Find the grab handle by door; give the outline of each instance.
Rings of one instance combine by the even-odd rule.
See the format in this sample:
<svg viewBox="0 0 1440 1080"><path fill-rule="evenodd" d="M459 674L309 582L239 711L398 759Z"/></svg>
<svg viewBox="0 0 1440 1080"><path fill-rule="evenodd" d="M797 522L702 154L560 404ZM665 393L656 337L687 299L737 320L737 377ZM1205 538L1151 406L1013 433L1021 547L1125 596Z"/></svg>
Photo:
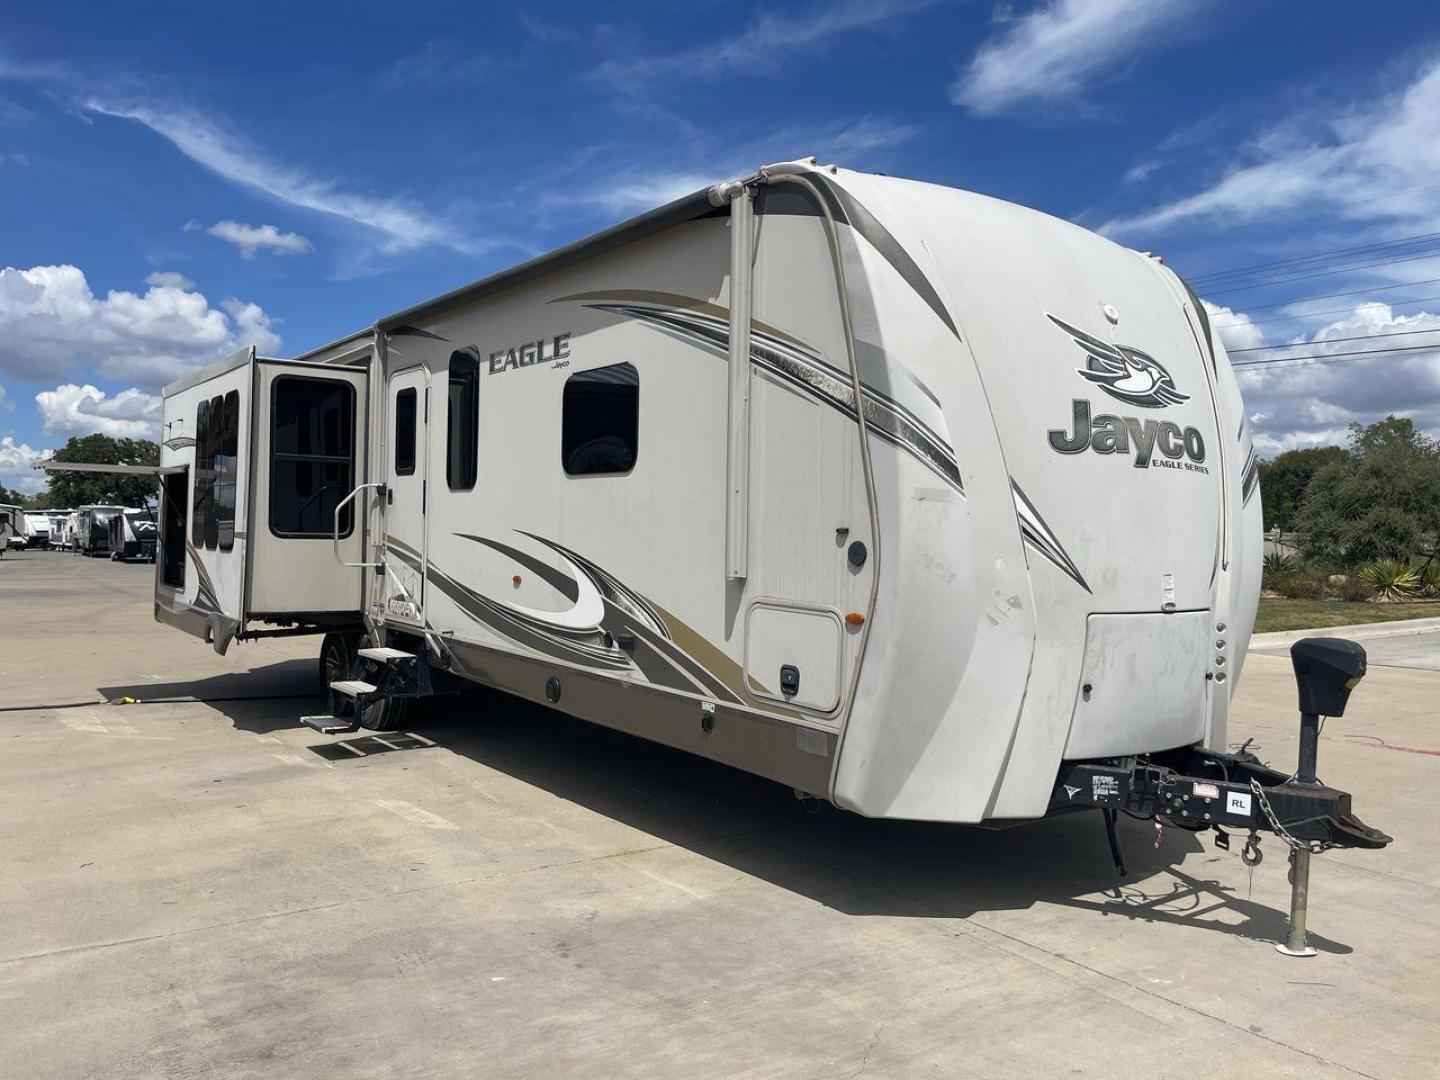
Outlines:
<svg viewBox="0 0 1440 1080"><path fill-rule="evenodd" d="M379 563L363 562L349 562L344 559L340 551L340 523L342 510L363 491L369 488L374 488L378 490L379 494L383 497L386 491L386 485L382 482L369 482L358 486L336 505L334 512L333 530L332 537L335 557L341 566L359 568L375 568L383 565Z"/></svg>

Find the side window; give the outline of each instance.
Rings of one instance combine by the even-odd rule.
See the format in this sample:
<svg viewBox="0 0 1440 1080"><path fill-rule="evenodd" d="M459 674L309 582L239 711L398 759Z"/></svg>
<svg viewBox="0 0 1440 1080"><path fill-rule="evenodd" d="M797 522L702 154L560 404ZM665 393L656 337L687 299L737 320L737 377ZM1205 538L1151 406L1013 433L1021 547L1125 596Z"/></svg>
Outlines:
<svg viewBox="0 0 1440 1080"><path fill-rule="evenodd" d="M218 522L218 543L220 550L233 550L235 535L236 494L238 471L239 392L231 389L224 397L221 413L219 448L216 463L217 478L216 511Z"/></svg>
<svg viewBox="0 0 1440 1080"><path fill-rule="evenodd" d="M394 442L394 470L397 475L413 475L416 467L416 442L417 392L415 388L405 388L397 393L395 403Z"/></svg>
<svg viewBox="0 0 1440 1080"><path fill-rule="evenodd" d="M638 450L638 421L639 387L638 371L633 364L627 362L575 373L567 379L563 390L562 465L569 476L627 473L635 466Z"/></svg>
<svg viewBox="0 0 1440 1080"><path fill-rule="evenodd" d="M354 489L354 435L355 393L348 382L287 375L276 378L272 386L269 515L270 531L281 537L331 537L336 506ZM353 526L353 503L347 505L340 515L340 535L349 536Z"/></svg>
<svg viewBox="0 0 1440 1080"><path fill-rule="evenodd" d="M205 523L211 494L210 485L210 466L205 460L210 443L210 401L206 399L199 402L197 408L195 447L195 471L194 494L191 534L192 544L198 549L205 545Z"/></svg>
<svg viewBox="0 0 1440 1080"><path fill-rule="evenodd" d="M217 511L217 460L220 456L223 422L223 399L217 395L210 400L208 434L206 441L206 464L208 493L204 526L205 548L213 551L218 546L219 522Z"/></svg>
<svg viewBox="0 0 1440 1080"><path fill-rule="evenodd" d="M471 490L475 485L478 469L478 400L479 356L471 351L452 352L449 365L446 476L450 490Z"/></svg>

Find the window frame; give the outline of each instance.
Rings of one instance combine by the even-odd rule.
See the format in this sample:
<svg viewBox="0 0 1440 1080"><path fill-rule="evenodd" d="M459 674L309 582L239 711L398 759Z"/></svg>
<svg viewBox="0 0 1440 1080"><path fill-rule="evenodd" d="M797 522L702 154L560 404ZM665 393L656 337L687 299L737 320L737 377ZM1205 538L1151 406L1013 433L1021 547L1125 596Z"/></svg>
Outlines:
<svg viewBox="0 0 1440 1080"><path fill-rule="evenodd" d="M561 416L560 462L562 470L567 479L582 479L590 477L623 477L633 473L639 462L640 422L640 373L637 365L631 361L626 360L575 371L567 377L562 387ZM629 367L634 374L634 427L633 456L628 468L619 470L571 472L567 466L566 439L566 413L571 385L578 379L582 381L595 373L618 367Z"/></svg>
<svg viewBox="0 0 1440 1080"><path fill-rule="evenodd" d="M446 393L447 413L446 438L446 487L453 492L473 491L478 480L479 407L480 356L474 349L452 351L447 371ZM455 452L455 434L456 412L454 390L456 383L455 374L457 361L470 366L470 389L466 405L472 425L469 450L466 460L459 463L467 466L469 483L456 485L455 466L460 455Z"/></svg>
<svg viewBox="0 0 1440 1080"><path fill-rule="evenodd" d="M194 484L189 525L189 543L197 550L203 550L205 545L205 527L204 523L208 498L213 494L206 486L206 472L205 457L209 444L210 420L210 399L207 395L198 401L196 407L196 433L194 447Z"/></svg>
<svg viewBox="0 0 1440 1080"><path fill-rule="evenodd" d="M285 373L274 378L270 387L270 401L266 520L267 527L271 535L280 539L317 540L335 538L333 516L329 530L322 532L289 532L276 529L274 511L276 463L279 459L318 462L349 462L349 486L344 494L354 490L356 473L356 431L359 418L356 412L357 396L353 384L344 379L333 379ZM282 386L293 382L317 383L329 387L339 387L346 396L350 412L348 456L318 454L277 453L275 435L276 403ZM340 540L353 535L355 522L354 503L347 507L348 520L339 535Z"/></svg>

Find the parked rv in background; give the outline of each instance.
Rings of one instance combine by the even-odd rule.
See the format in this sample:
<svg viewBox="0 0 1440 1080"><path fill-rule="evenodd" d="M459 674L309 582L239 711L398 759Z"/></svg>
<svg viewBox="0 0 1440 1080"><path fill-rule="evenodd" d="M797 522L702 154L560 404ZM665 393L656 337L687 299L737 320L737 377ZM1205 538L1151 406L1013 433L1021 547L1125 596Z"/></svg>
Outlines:
<svg viewBox="0 0 1440 1080"><path fill-rule="evenodd" d="M75 530L74 545L76 551L88 556L108 554L112 550L111 533L111 518L123 513L124 507L109 505L81 506L74 514Z"/></svg>
<svg viewBox="0 0 1440 1080"><path fill-rule="evenodd" d="M49 548L51 544L51 519L48 513L43 511L28 511L23 514L28 548Z"/></svg>
<svg viewBox="0 0 1440 1080"><path fill-rule="evenodd" d="M0 504L0 555L12 548L24 548L26 544L23 528L23 511L18 505Z"/></svg>
<svg viewBox="0 0 1440 1080"><path fill-rule="evenodd" d="M156 556L156 543L157 527L154 512L148 509L126 509L113 515L109 520L110 538L110 556L113 561L125 561L137 559L153 562Z"/></svg>

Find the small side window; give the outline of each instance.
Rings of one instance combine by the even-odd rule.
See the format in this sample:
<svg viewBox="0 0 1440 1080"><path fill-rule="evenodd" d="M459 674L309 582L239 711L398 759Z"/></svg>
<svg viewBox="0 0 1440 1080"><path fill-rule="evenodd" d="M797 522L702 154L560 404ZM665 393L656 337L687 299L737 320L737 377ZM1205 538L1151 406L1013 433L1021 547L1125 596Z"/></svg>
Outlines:
<svg viewBox="0 0 1440 1080"><path fill-rule="evenodd" d="M449 364L446 474L448 487L454 491L473 489L478 474L478 400L479 354L469 350L453 352Z"/></svg>
<svg viewBox="0 0 1440 1080"><path fill-rule="evenodd" d="M575 373L567 379L563 394L562 441L562 464L568 476L628 473L637 461L639 386L638 371L633 364L626 362Z"/></svg>
<svg viewBox="0 0 1440 1080"><path fill-rule="evenodd" d="M397 475L407 476L414 474L416 466L416 438L417 392L415 388L405 388L397 393L395 402L394 441L395 450L394 461L394 470Z"/></svg>

